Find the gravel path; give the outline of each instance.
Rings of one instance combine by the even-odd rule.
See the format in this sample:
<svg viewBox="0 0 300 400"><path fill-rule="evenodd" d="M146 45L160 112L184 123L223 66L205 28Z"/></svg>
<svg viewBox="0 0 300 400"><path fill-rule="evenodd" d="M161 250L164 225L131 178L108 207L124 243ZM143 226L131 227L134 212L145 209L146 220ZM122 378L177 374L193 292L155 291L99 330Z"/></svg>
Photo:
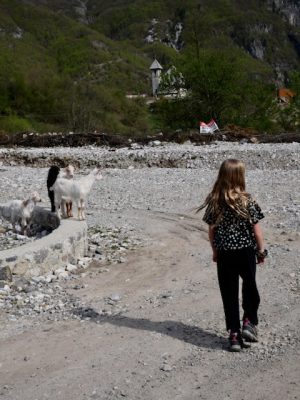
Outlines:
<svg viewBox="0 0 300 400"><path fill-rule="evenodd" d="M65 164L72 161L81 167L76 174L85 174L94 165L102 165L104 179L95 184L90 194L87 219L90 230L90 263L50 282L37 279L25 282L15 276L15 283L0 300L0 398L10 400L54 398L59 399L186 399L293 399L299 399L299 345L300 313L299 309L300 247L300 144L255 145L231 143L217 143L209 146L175 145L118 150L94 148L62 149L0 149L0 203L16 197L22 198L30 190L38 190L48 205L45 183L48 166L55 160ZM258 283L262 301L260 311L260 342L240 354L228 353L221 300L207 239L206 227L194 211L210 189L221 161L231 155L246 161L248 189L260 203L266 216L262 224L270 254L266 264L258 269Z"/></svg>

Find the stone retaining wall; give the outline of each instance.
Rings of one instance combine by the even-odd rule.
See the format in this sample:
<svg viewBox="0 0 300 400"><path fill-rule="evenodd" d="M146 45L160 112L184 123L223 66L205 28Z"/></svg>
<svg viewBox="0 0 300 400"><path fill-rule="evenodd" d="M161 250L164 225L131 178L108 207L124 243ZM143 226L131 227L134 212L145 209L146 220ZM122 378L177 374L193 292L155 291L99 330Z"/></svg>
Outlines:
<svg viewBox="0 0 300 400"><path fill-rule="evenodd" d="M65 267L68 263L72 263L76 264L78 258L83 257L87 251L87 225L85 221L80 221L70 219L66 220L62 220L58 228L48 235L31 243L0 252L0 268L7 266L11 269L12 273L27 277L42 275L57 269L61 267Z"/></svg>

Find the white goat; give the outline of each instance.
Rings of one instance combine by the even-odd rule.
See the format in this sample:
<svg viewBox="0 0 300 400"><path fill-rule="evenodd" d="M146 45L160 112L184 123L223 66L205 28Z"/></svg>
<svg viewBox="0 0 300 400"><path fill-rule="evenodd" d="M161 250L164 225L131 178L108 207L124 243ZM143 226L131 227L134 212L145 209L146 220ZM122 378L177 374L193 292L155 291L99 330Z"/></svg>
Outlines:
<svg viewBox="0 0 300 400"><path fill-rule="evenodd" d="M63 215L64 215L67 217L73 217L72 208L72 201L65 201L63 198L61 205ZM64 169L61 178L66 179L73 180L75 168L70 164L65 168ZM60 174L59 177L57 178L60 178ZM66 210L65 208L66 205Z"/></svg>
<svg viewBox="0 0 300 400"><path fill-rule="evenodd" d="M48 172L47 180L47 184L48 194L51 204L51 211L55 213L55 208L54 193L51 189L55 182L57 178L73 179L74 175L74 167L71 165L69 165L61 171L59 167L55 165L51 166ZM61 206L62 213L64 217L68 217L72 216L72 202L66 203L63 200Z"/></svg>
<svg viewBox="0 0 300 400"><path fill-rule="evenodd" d="M96 168L86 176L77 181L60 178L57 179L51 189L53 189L55 194L55 206L59 217L60 215L59 209L62 199L66 202L71 201L76 204L78 212L78 219L81 220L85 219L85 204L87 196L90 191L95 180L98 180L102 178L99 168Z"/></svg>
<svg viewBox="0 0 300 400"><path fill-rule="evenodd" d="M75 169L73 165L69 164L66 168L63 169L62 174L59 174L58 178L69 179L73 179L74 177L74 173Z"/></svg>
<svg viewBox="0 0 300 400"><path fill-rule="evenodd" d="M33 192L28 199L24 200L13 200L1 206L0 207L0 215L11 222L13 226L14 230L16 230L16 225L19 224L23 233L26 234L27 232L27 228L30 224L31 217L36 203L42 200L37 192Z"/></svg>

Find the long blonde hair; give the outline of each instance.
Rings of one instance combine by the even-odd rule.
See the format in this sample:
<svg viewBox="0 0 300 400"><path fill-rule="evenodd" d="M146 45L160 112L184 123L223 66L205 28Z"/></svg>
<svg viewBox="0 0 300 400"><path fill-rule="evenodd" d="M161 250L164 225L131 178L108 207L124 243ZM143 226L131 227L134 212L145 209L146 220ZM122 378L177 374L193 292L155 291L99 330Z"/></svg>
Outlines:
<svg viewBox="0 0 300 400"><path fill-rule="evenodd" d="M221 165L217 179L214 184L213 188L202 205L198 208L197 212L206 207L208 212L213 214L218 224L222 218L223 211L226 204L239 216L246 219L250 218L247 210L247 206L249 198L249 194L245 190L246 185L245 182L245 166L242 161L234 159L226 159Z"/></svg>

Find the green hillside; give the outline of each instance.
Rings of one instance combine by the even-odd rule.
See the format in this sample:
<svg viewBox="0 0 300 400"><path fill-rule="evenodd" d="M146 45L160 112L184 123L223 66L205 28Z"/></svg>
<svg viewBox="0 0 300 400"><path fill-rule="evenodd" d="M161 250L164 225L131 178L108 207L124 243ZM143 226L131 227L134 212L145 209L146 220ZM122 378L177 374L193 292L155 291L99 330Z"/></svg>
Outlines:
<svg viewBox="0 0 300 400"><path fill-rule="evenodd" d="M131 45L118 45L100 33L72 19L43 8L33 6L10 0L1 2L0 9L1 32L0 37L0 91L1 123L4 128L16 125L16 129L50 129L91 130L128 131L135 122L139 127L139 119L128 121L128 115L144 115L143 105L135 104L126 100L125 93L134 89L143 92L149 88L148 76L149 60L135 53ZM143 122L140 127L144 129Z"/></svg>
<svg viewBox="0 0 300 400"><path fill-rule="evenodd" d="M298 91L299 85L300 35L300 6L293 0L285 1L285 8L276 7L270 0L250 0L246 3L235 0L157 0L149 2L144 0L23 0L0 0L0 131L48 130L97 131L128 134L149 133L159 130L186 129L195 128L199 119L216 118L221 126L232 123L270 131L283 129L296 130L299 123L299 101L297 96L290 106L279 109L276 101L276 89L284 85ZM178 72L170 84L165 76L161 86L166 92L180 81L189 94L183 99L166 100L162 98L150 108L143 99L126 99L126 93L141 93L152 94L149 67L156 57L166 70L174 64Z"/></svg>

